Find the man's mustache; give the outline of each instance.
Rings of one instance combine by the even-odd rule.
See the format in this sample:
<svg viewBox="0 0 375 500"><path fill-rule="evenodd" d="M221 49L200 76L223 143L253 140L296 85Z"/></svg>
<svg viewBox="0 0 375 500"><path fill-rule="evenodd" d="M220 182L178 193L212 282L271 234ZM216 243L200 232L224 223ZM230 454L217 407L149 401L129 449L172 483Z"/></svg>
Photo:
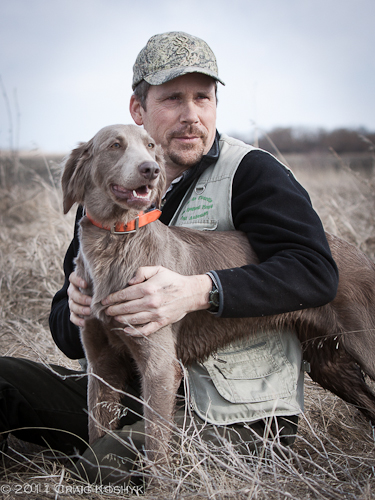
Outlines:
<svg viewBox="0 0 375 500"><path fill-rule="evenodd" d="M169 139L179 137L196 137L203 138L207 137L207 132L198 127L194 125L191 125L187 127L172 131L168 136Z"/></svg>

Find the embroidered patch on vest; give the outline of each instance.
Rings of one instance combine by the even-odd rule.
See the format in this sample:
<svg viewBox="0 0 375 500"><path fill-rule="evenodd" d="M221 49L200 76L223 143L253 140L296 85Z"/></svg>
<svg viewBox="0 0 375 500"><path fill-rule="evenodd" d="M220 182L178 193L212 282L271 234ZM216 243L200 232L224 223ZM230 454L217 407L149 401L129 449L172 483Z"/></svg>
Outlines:
<svg viewBox="0 0 375 500"><path fill-rule="evenodd" d="M214 207L214 203L213 198L202 195L193 196L188 202L183 210L180 215L180 220L183 222L190 221L194 221L200 219L211 219L210 214Z"/></svg>

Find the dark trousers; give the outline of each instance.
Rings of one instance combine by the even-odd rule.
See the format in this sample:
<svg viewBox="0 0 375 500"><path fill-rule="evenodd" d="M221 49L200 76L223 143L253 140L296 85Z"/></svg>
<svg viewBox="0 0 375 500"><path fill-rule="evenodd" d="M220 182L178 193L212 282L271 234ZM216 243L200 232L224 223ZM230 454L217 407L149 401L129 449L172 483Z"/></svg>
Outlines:
<svg viewBox="0 0 375 500"><path fill-rule="evenodd" d="M4 357L0 359L0 433L5 437L9 432L25 441L41 445L47 445L66 454L71 454L77 451L81 453L87 448L88 439L87 396L87 375L83 372L76 372L63 367L53 365L49 367L24 359ZM122 404L131 409L121 420L121 426L132 425L142 416L142 405L134 399L140 397L139 381L134 380L125 391L130 394L122 399ZM282 428L282 444L291 445L297 430L297 416L278 418L277 428ZM232 429L234 435L245 438L242 434L249 434L245 427L240 424L226 427L226 433ZM255 431L262 435L265 425L264 421L250 424ZM207 432L207 439L212 441L212 433Z"/></svg>
<svg viewBox="0 0 375 500"><path fill-rule="evenodd" d="M87 392L87 376L84 372L74 371L55 365L47 366L24 359L4 357L0 359L0 432L4 438L9 433L25 441L40 445L45 445L68 454L78 451L82 452L86 449L88 441ZM130 397L128 402L125 397L122 402L126 406L133 408L136 413L142 414L142 406ZM121 421L122 425L133 424L138 418L130 412ZM126 391L139 398L139 390L135 383L135 387L129 386Z"/></svg>

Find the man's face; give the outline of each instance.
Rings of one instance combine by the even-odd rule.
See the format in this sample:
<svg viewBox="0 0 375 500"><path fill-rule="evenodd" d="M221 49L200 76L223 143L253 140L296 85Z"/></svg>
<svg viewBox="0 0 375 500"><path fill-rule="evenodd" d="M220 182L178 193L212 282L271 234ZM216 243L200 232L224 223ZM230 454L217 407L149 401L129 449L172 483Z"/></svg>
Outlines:
<svg viewBox="0 0 375 500"><path fill-rule="evenodd" d="M209 151L213 143L216 131L216 106L215 83L213 79L205 75L197 73L192 73L174 79L161 85L150 87L147 98L145 111L133 98L130 106L133 118L138 125L143 125L146 130L163 149L167 163L167 169L177 175L199 162L203 155Z"/></svg>

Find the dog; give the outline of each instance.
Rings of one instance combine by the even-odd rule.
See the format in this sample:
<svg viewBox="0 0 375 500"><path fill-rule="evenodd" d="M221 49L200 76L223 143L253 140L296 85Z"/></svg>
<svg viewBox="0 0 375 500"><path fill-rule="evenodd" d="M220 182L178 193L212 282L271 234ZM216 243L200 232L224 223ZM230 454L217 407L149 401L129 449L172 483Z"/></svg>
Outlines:
<svg viewBox="0 0 375 500"><path fill-rule="evenodd" d="M232 319L218 318L206 311L193 312L175 324L163 328L147 338L126 335L121 324L106 315L101 301L111 293L125 288L139 267L160 265L184 275L202 274L211 269L221 269L259 263L244 234L237 231L209 232L167 226L156 220L129 232L123 232L123 227L137 219L139 212L153 205L159 206L165 189L165 173L161 149L144 130L133 125L116 125L103 128L92 139L73 150L66 163L62 177L64 213L68 212L75 202L85 206L87 213L80 222L80 248L76 263L77 272L90 286L82 292L92 295L92 314L85 322L81 335L88 363L89 382L88 395L90 443L103 435L107 429L114 429L119 425L109 408L119 403L121 391L132 370L137 369L141 375L144 406L146 445L150 458L156 460L165 456L165 444L169 440L176 396L183 374L181 366L204 360L207 356L231 342L261 329L288 328L295 331L304 348L304 359L312 365L310 375L315 382L356 406L375 425L375 396L367 384L363 374L375 379L374 333L375 323L375 267L371 260L354 246L335 236L326 235L340 274L338 292L335 300L325 306L265 317Z"/></svg>

